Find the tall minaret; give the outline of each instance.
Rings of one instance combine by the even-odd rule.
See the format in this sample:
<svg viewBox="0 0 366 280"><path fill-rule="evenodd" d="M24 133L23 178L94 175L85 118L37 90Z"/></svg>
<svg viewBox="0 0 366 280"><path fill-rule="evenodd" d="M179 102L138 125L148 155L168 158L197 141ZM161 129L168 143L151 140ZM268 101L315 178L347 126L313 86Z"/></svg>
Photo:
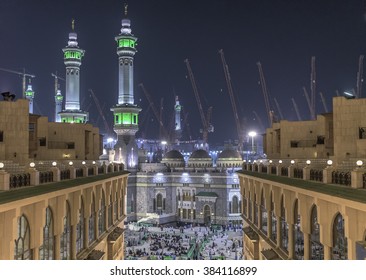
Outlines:
<svg viewBox="0 0 366 280"><path fill-rule="evenodd" d="M179 102L178 96L176 96L175 100L175 104L174 108L175 112L175 137L177 143L181 137L181 111L182 107Z"/></svg>
<svg viewBox="0 0 366 280"><path fill-rule="evenodd" d="M119 35L115 37L117 44L117 51L119 66L119 82L118 103L112 109L114 116L114 130L116 133L118 138L115 147L115 161L124 163L126 168L134 168L138 162L137 146L135 140L135 135L138 130L138 115L141 110L134 102L133 79L133 64L134 56L137 50L135 49L137 39L131 32L130 21L127 17L127 5L125 5L125 17L121 23L122 27Z"/></svg>
<svg viewBox="0 0 366 280"><path fill-rule="evenodd" d="M80 110L80 72L81 60L84 55L85 51L79 48L77 40L77 34L74 30L74 19L72 22L72 32L69 33L69 38L68 45L61 50L64 52L64 63L66 67L66 84L65 105L65 109L59 114L61 118L61 122L76 123L85 123L88 119L88 113Z"/></svg>
<svg viewBox="0 0 366 280"><path fill-rule="evenodd" d="M55 97L55 122L61 122L61 117L59 113L62 111L63 97L60 89L57 89Z"/></svg>
<svg viewBox="0 0 366 280"><path fill-rule="evenodd" d="M29 100L29 113L32 114L33 114L33 104L34 94L35 94L32 88L31 81L29 78L29 83L25 92L24 93L25 98Z"/></svg>

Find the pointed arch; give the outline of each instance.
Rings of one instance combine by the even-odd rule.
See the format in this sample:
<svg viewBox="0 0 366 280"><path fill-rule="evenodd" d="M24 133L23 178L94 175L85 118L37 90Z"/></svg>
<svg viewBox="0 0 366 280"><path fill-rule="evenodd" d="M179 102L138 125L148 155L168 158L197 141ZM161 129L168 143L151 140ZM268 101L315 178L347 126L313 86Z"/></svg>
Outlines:
<svg viewBox="0 0 366 280"><path fill-rule="evenodd" d="M14 258L16 260L28 260L32 259L32 253L30 247L30 228L28 220L25 215L22 215L22 216L18 218L18 235L16 241L15 239Z"/></svg>
<svg viewBox="0 0 366 280"><path fill-rule="evenodd" d="M96 205L95 196L93 192L92 191L91 198L90 212L89 221L89 225L88 229L89 234L88 239L90 245L95 239L96 235Z"/></svg>
<svg viewBox="0 0 366 280"><path fill-rule="evenodd" d="M296 199L294 205L294 211L293 209L294 217L294 222L293 220L294 226L294 253L295 259L302 260L304 259L304 235L302 231L301 230L300 223L301 225L301 219L299 214L298 199Z"/></svg>
<svg viewBox="0 0 366 280"><path fill-rule="evenodd" d="M239 200L238 196L234 195L232 198L232 213L239 213Z"/></svg>
<svg viewBox="0 0 366 280"><path fill-rule="evenodd" d="M78 223L76 227L76 252L79 253L84 247L84 242L85 226L84 201L82 196L81 195L80 201L80 205L78 219Z"/></svg>
<svg viewBox="0 0 366 280"><path fill-rule="evenodd" d="M324 259L324 248L322 244L320 242L320 227L318 221L317 206L314 204L311 209L310 216L310 226L311 230L310 241L311 244L310 259Z"/></svg>
<svg viewBox="0 0 366 280"><path fill-rule="evenodd" d="M333 221L333 237L332 258L334 259L343 260L347 260L348 258L348 244L347 239L345 236L345 225L343 216L339 213L335 216L335 217Z"/></svg>
<svg viewBox="0 0 366 280"><path fill-rule="evenodd" d="M271 201L271 235L271 240L276 243L277 243L277 218L274 211L274 199L273 190L272 190L270 195Z"/></svg>
<svg viewBox="0 0 366 280"><path fill-rule="evenodd" d="M113 197L111 192L109 197L108 212L108 228L112 226L113 224Z"/></svg>
<svg viewBox="0 0 366 280"><path fill-rule="evenodd" d="M101 193L102 193L100 204L100 208L98 212L98 236L100 236L106 229L106 218L105 220L106 212L106 202L105 193L103 189L102 189Z"/></svg>
<svg viewBox="0 0 366 280"><path fill-rule="evenodd" d="M281 248L284 249L286 251L288 251L288 224L286 220L286 212L285 205L284 196L282 193L281 202L281 213L280 222L281 228L280 226Z"/></svg>
<svg viewBox="0 0 366 280"><path fill-rule="evenodd" d="M45 213L45 225L43 229L43 244L40 246L39 251L39 259L42 260L53 260L54 258L54 230L53 213L50 207L47 207Z"/></svg>
<svg viewBox="0 0 366 280"><path fill-rule="evenodd" d="M260 203L261 221L261 231L265 234L267 235L268 229L267 230L268 224L268 216L266 207L265 203L264 190L262 187L261 194Z"/></svg>
<svg viewBox="0 0 366 280"><path fill-rule="evenodd" d="M70 206L68 201L66 201L65 204L65 215L63 219L63 232L61 233L60 240L60 259L65 260L69 260L71 257L71 215Z"/></svg>

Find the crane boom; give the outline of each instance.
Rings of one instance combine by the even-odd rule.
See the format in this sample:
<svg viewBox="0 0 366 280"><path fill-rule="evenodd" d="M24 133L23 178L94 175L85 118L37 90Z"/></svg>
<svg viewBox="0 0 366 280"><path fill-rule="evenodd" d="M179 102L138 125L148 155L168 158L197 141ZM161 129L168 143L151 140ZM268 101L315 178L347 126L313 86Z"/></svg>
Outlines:
<svg viewBox="0 0 366 280"><path fill-rule="evenodd" d="M22 94L23 98L25 97L24 94L25 94L26 86L26 77L35 78L35 75L27 73L25 73L25 69L23 69L23 72L20 72L8 69L2 68L0 68L1 71L7 72L20 75L22 76Z"/></svg>
<svg viewBox="0 0 366 280"><path fill-rule="evenodd" d="M165 128L159 113L156 108L152 99L150 95L147 91L143 84L144 83L140 83L139 85L142 89L149 103L150 104L154 114L159 124L159 131L162 130L163 133L167 138L168 134Z"/></svg>
<svg viewBox="0 0 366 280"><path fill-rule="evenodd" d="M364 55L360 55L359 60L359 64L357 76L357 90L356 94L357 98L361 98L362 93L363 75L363 65Z"/></svg>
<svg viewBox="0 0 366 280"><path fill-rule="evenodd" d="M100 105L99 101L94 93L92 89L89 89L89 93L90 92L93 99L96 105L96 106L101 118L102 118L106 132L109 136L113 135L111 130L107 122L103 113L103 111Z"/></svg>
<svg viewBox="0 0 366 280"><path fill-rule="evenodd" d="M228 93L230 98L235 120L238 135L239 143L239 151L243 150L242 149L243 141L243 135L238 115L237 110L236 103L234 99L233 89L232 88L230 75L227 63L226 62L223 50L222 48L219 52L221 56L222 63L226 81L228 89Z"/></svg>
<svg viewBox="0 0 366 280"><path fill-rule="evenodd" d="M264 76L262 67L260 62L257 62L258 70L259 70L261 89L262 87L262 91L264 98L268 120L269 127L272 127L273 120L272 117L270 105L268 95L268 93Z"/></svg>
<svg viewBox="0 0 366 280"><path fill-rule="evenodd" d="M311 98L311 108L312 108L311 112L311 116L312 120L315 120L316 109L315 105L316 93L316 77L315 60L315 56L312 56L311 59L311 75L310 80Z"/></svg>
<svg viewBox="0 0 366 280"><path fill-rule="evenodd" d="M52 73L51 72L51 76L55 78L55 95L57 94L58 86L58 80L62 80L64 81L66 80L61 77L57 75L57 71L56 74Z"/></svg>
<svg viewBox="0 0 366 280"><path fill-rule="evenodd" d="M276 98L274 98L274 101L276 106L281 119L282 121L284 118L278 102Z"/></svg>
<svg viewBox="0 0 366 280"><path fill-rule="evenodd" d="M295 98L291 98L295 111L298 119L300 122L302 120L300 115L298 107L294 99Z"/></svg>
<svg viewBox="0 0 366 280"><path fill-rule="evenodd" d="M202 136L204 144L207 144L208 140L208 128L209 126L204 113L197 88L193 73L188 59L185 59L184 61L186 65L194 93L199 110L200 115L203 127L202 132L203 135Z"/></svg>
<svg viewBox="0 0 366 280"><path fill-rule="evenodd" d="M324 109L327 114L328 112L328 110L324 96L322 92L319 92L319 94L321 98Z"/></svg>
<svg viewBox="0 0 366 280"><path fill-rule="evenodd" d="M312 111L311 101L308 93L305 87L303 87L304 94L307 102L310 114L310 116L311 118L313 114Z"/></svg>
<svg viewBox="0 0 366 280"><path fill-rule="evenodd" d="M160 103L160 107L159 118L160 122L162 122L163 110L163 106L164 98L161 98ZM162 140L164 136L163 135L164 132L163 131L164 126L160 126L159 133L159 138Z"/></svg>

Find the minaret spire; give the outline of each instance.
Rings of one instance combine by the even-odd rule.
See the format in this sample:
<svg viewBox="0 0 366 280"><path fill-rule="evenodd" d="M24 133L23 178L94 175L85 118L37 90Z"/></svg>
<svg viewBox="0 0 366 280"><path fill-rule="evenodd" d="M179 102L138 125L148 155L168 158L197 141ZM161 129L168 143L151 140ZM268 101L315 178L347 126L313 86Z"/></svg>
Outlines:
<svg viewBox="0 0 366 280"><path fill-rule="evenodd" d="M74 33L75 25L75 21L76 20L72 19L72 30Z"/></svg>
<svg viewBox="0 0 366 280"><path fill-rule="evenodd" d="M124 13L127 18L128 9L128 5L126 2L124 5Z"/></svg>

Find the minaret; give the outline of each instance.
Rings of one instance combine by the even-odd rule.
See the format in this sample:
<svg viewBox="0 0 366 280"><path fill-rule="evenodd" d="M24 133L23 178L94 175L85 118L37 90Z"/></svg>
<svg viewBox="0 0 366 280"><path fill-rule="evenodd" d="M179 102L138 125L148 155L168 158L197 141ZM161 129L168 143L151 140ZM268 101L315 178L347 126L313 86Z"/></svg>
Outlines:
<svg viewBox="0 0 366 280"><path fill-rule="evenodd" d="M138 130L138 115L141 110L138 106L134 104L133 77L133 64L134 56L137 50L135 49L137 38L131 33L130 20L126 18L127 14L127 5L125 5L125 17L121 23L122 27L119 35L115 37L117 44L117 51L119 66L119 82L118 103L112 109L114 116L114 130L117 135L117 141L115 147L115 161L124 163L126 168L134 168L138 162L138 149L135 140L135 135Z"/></svg>
<svg viewBox="0 0 366 280"><path fill-rule="evenodd" d="M175 137L177 143L181 137L181 111L182 107L179 102L178 96L176 96L175 100L175 104L174 108L175 112Z"/></svg>
<svg viewBox="0 0 366 280"><path fill-rule="evenodd" d="M61 117L59 113L62 111L63 97L60 89L57 89L55 97L55 122L61 122Z"/></svg>
<svg viewBox="0 0 366 280"><path fill-rule="evenodd" d="M31 81L29 78L29 83L25 92L24 93L25 98L29 100L29 113L32 114L33 114L33 104L34 94L35 94L33 90L32 89Z"/></svg>
<svg viewBox="0 0 366 280"><path fill-rule="evenodd" d="M69 38L68 45L61 50L64 52L64 63L66 67L66 84L65 105L65 109L59 114L61 118L61 122L74 123L85 123L88 119L88 113L80 110L80 72L81 60L84 55L85 51L79 48L77 40L77 34L74 30L74 19L72 22L72 32L69 33Z"/></svg>

